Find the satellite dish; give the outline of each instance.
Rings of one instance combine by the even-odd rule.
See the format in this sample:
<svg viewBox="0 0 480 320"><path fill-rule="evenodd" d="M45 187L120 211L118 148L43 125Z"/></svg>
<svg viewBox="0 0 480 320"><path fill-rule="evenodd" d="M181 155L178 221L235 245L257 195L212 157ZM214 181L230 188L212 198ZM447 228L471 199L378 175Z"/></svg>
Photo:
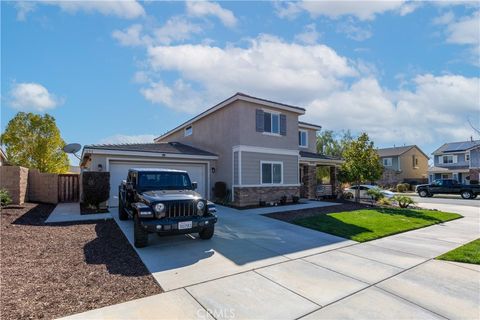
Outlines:
<svg viewBox="0 0 480 320"><path fill-rule="evenodd" d="M79 151L80 151L81 147L81 145L77 143L70 143L72 144L68 144L63 147L63 151L66 153L69 153L74 154Z"/></svg>
<svg viewBox="0 0 480 320"><path fill-rule="evenodd" d="M70 143L72 144L68 144L63 147L63 151L66 153L72 154L80 160L81 160L79 156L75 153L81 150L81 145L77 143Z"/></svg>

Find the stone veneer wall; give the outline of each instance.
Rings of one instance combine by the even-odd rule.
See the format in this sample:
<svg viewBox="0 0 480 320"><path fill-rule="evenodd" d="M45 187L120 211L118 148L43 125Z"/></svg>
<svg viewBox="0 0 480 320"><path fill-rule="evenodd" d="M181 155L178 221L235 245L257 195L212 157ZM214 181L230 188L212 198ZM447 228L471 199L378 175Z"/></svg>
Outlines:
<svg viewBox="0 0 480 320"><path fill-rule="evenodd" d="M303 172L303 174L302 181L305 189L304 190L304 194L306 198L311 199L315 199L316 195L317 177L317 171L316 166L310 165L305 165Z"/></svg>
<svg viewBox="0 0 480 320"><path fill-rule="evenodd" d="M403 177L402 179L401 173L394 170L388 169L384 169L384 171L381 178L377 181L378 184L382 186L395 186L399 183L403 182Z"/></svg>
<svg viewBox="0 0 480 320"><path fill-rule="evenodd" d="M34 202L50 203L54 204L58 203L58 175L51 173L41 173L37 170L31 169L28 175L29 182L28 193L28 197L29 201Z"/></svg>
<svg viewBox="0 0 480 320"><path fill-rule="evenodd" d="M475 168L477 169L471 169L469 170L469 174L470 180L468 181L472 184L479 184L479 180L480 168Z"/></svg>
<svg viewBox="0 0 480 320"><path fill-rule="evenodd" d="M233 204L240 207L244 206L253 205L258 205L259 201L274 202L279 202L282 196L287 196L287 201L292 201L292 196L299 196L300 192L300 187L291 187L273 186L271 187L235 187L234 192L234 200Z"/></svg>
<svg viewBox="0 0 480 320"><path fill-rule="evenodd" d="M28 179L28 169L23 167L17 166L0 166L0 188L6 189L9 193L13 204L22 204L27 201Z"/></svg>

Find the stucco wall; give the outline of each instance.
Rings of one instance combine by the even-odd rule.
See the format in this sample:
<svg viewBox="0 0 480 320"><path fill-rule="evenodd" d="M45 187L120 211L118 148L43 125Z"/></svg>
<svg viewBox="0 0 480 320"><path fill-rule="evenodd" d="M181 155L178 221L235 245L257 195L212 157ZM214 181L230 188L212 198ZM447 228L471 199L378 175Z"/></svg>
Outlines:
<svg viewBox="0 0 480 320"><path fill-rule="evenodd" d="M247 152L241 151L242 185L256 185L261 184L261 161L279 161L283 163L283 184L298 184L299 182L298 174L299 170L298 160L298 156L288 155L283 155L252 152Z"/></svg>
<svg viewBox="0 0 480 320"><path fill-rule="evenodd" d="M401 163L401 172L402 170L401 177L404 179L424 179L428 178L427 171L428 173L428 158L424 155L416 148L413 148L401 155L400 159ZM414 168L413 159L414 155L418 160L418 165Z"/></svg>
<svg viewBox="0 0 480 320"><path fill-rule="evenodd" d="M0 188L6 189L9 193L13 204L22 204L28 200L28 193L27 195L28 187L28 169L23 167L15 166L0 166Z"/></svg>
<svg viewBox="0 0 480 320"><path fill-rule="evenodd" d="M29 185L28 190L28 197L29 201L34 202L50 203L54 204L58 203L58 175L51 173L41 173L37 170L33 169L28 172Z"/></svg>

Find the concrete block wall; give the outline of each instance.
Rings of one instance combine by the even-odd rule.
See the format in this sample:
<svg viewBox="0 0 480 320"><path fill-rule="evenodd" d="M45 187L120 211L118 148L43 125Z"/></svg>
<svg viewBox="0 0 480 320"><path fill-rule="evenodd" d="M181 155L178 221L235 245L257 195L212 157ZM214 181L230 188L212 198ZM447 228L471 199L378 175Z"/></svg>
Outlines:
<svg viewBox="0 0 480 320"><path fill-rule="evenodd" d="M13 204L22 204L27 201L28 194L28 169L23 167L15 166L0 166L0 188L6 189L9 193L12 199Z"/></svg>
<svg viewBox="0 0 480 320"><path fill-rule="evenodd" d="M28 176L29 182L28 193L28 197L29 201L34 202L38 202L55 204L58 203L58 175L51 173L41 173L35 169L30 169Z"/></svg>

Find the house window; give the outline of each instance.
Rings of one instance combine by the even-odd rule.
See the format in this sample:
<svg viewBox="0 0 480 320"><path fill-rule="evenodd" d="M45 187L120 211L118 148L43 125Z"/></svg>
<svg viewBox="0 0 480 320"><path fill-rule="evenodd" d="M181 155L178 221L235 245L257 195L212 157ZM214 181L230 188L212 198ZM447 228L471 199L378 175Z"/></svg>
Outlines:
<svg viewBox="0 0 480 320"><path fill-rule="evenodd" d="M442 179L449 179L450 178L449 174L443 174L441 175Z"/></svg>
<svg viewBox="0 0 480 320"><path fill-rule="evenodd" d="M302 147L308 147L308 132L305 130L300 130L298 134L299 134L299 146Z"/></svg>
<svg viewBox="0 0 480 320"><path fill-rule="evenodd" d="M454 155L444 155L443 158L443 163L446 164L450 164L454 163L453 156Z"/></svg>
<svg viewBox="0 0 480 320"><path fill-rule="evenodd" d="M262 160L261 165L261 184L282 184L283 182L283 163L281 162L263 162Z"/></svg>
<svg viewBox="0 0 480 320"><path fill-rule="evenodd" d="M383 158L383 164L384 166L388 166L388 167L392 166L392 158Z"/></svg>
<svg viewBox="0 0 480 320"><path fill-rule="evenodd" d="M418 158L414 155L413 154L412 159L413 168L418 168Z"/></svg>
<svg viewBox="0 0 480 320"><path fill-rule="evenodd" d="M192 127L193 126L189 126L185 128L185 132L184 133L185 137L188 136L192 135L193 132Z"/></svg>
<svg viewBox="0 0 480 320"><path fill-rule="evenodd" d="M264 132L276 134L280 134L280 115L275 113L265 112L264 113Z"/></svg>

